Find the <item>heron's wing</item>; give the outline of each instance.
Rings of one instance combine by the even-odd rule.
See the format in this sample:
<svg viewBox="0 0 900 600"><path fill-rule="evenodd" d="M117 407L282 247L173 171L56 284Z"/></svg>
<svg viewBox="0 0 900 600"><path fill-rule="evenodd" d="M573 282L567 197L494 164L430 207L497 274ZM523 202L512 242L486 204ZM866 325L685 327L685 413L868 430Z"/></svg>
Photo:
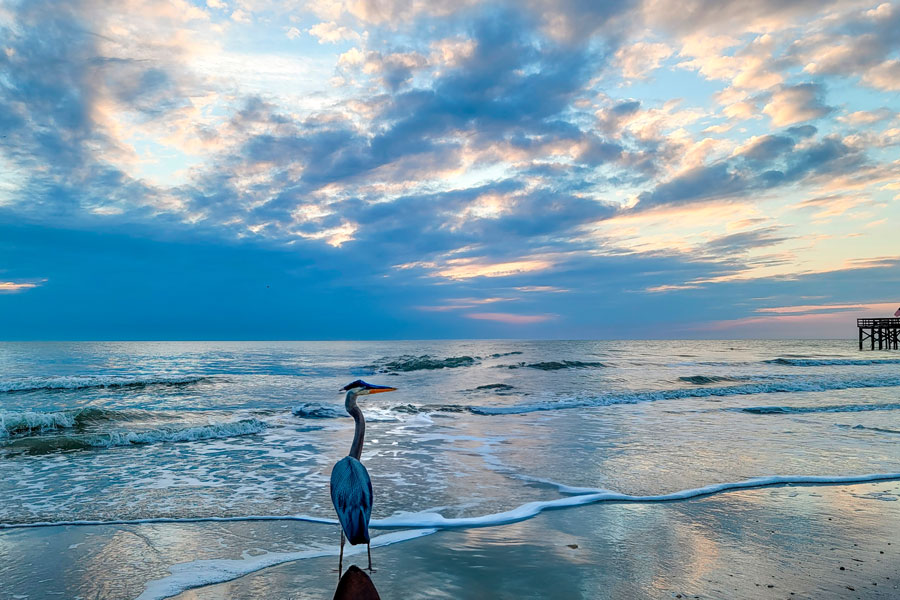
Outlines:
<svg viewBox="0 0 900 600"><path fill-rule="evenodd" d="M349 542L354 545L369 542L368 525L371 515L373 496L373 491L370 478L366 469L357 459L348 456L337 463L331 472L331 484L330 488L332 501L340 522Z"/></svg>

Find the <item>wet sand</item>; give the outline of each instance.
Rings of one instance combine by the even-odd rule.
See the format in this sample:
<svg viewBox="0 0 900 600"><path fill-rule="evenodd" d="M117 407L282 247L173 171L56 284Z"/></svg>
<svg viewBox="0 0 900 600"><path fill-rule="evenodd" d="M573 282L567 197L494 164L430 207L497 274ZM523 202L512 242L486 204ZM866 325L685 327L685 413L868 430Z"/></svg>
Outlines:
<svg viewBox="0 0 900 600"><path fill-rule="evenodd" d="M900 481L824 486L785 486L736 491L691 500L652 504L599 504L546 512L521 523L476 529L448 530L373 550L376 572L371 576L383 599L397 598L845 598L886 599L900 596ZM337 527L303 523L230 523L47 528L0 532L0 560L18 565L0 585L0 598L137 598L152 581L167 577L171 565L196 559L247 559L267 553L319 549L319 554L332 552L338 540ZM181 600L290 600L331 598L337 583L337 556L322 556L275 565L227 582L189 590L175 596ZM365 552L344 561L365 566Z"/></svg>

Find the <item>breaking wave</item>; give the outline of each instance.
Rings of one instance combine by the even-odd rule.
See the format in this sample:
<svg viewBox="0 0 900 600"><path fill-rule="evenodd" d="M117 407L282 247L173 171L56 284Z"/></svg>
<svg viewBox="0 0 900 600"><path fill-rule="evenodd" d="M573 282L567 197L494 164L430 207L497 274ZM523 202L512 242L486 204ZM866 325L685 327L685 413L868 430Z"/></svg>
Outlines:
<svg viewBox="0 0 900 600"><path fill-rule="evenodd" d="M877 365L900 364L900 359L818 359L796 358L784 358L783 357L764 361L765 363L782 365L803 367L824 366L856 366Z"/></svg>
<svg viewBox="0 0 900 600"><path fill-rule="evenodd" d="M150 417L157 420L161 418L172 418L164 413L135 410L113 410L91 407L86 408L54 412L20 411L0 411L0 439L16 435L27 435L63 429L81 427L95 423L107 421L128 421Z"/></svg>
<svg viewBox="0 0 900 600"><path fill-rule="evenodd" d="M377 373L402 372L409 372L423 370L435 370L449 368L469 367L475 365L478 359L471 356L466 356L439 358L428 355L415 356L411 355L404 355L399 357L391 358L387 357L381 359L375 364L365 366L364 368L372 370Z"/></svg>
<svg viewBox="0 0 900 600"><path fill-rule="evenodd" d="M900 403L892 403L888 404L852 404L797 407L777 406L767 406L747 407L739 409L743 412L755 414L796 414L819 413L856 412L895 410L900 410Z"/></svg>
<svg viewBox="0 0 900 600"><path fill-rule="evenodd" d="M550 371L566 369L593 368L605 367L606 365L600 362L590 362L563 360L561 361L552 361L533 363L526 363L522 362L514 365L505 365L505 367L510 369L529 368Z"/></svg>
<svg viewBox="0 0 900 600"><path fill-rule="evenodd" d="M292 409L292 413L296 416L303 418L319 419L344 417L349 415L343 410L336 406L332 406L309 402L297 406Z"/></svg>
<svg viewBox="0 0 900 600"><path fill-rule="evenodd" d="M120 388L137 388L149 386L177 386L188 385L208 380L208 377L192 376L160 376L138 377L106 376L60 376L56 377L31 377L6 380L0 380L0 392L26 392L76 390L99 388L115 389Z"/></svg>
<svg viewBox="0 0 900 600"><path fill-rule="evenodd" d="M247 419L239 421L182 428L168 428L140 431L114 431L92 434L72 434L30 437L17 439L6 445L6 448L25 451L30 454L44 454L62 451L106 448L143 445L164 442L183 442L236 437L261 433L267 428L267 424L255 419Z"/></svg>

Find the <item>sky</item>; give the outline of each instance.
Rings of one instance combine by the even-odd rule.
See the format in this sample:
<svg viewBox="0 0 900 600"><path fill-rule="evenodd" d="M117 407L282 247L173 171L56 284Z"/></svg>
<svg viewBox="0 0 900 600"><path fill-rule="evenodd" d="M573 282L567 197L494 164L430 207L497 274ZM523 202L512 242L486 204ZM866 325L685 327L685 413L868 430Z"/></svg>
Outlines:
<svg viewBox="0 0 900 600"><path fill-rule="evenodd" d="M891 316L900 302L900 2L745 0L521 0L513 2L394 0L81 0L0 0L0 340L138 339L729 338L855 337L855 317Z"/></svg>

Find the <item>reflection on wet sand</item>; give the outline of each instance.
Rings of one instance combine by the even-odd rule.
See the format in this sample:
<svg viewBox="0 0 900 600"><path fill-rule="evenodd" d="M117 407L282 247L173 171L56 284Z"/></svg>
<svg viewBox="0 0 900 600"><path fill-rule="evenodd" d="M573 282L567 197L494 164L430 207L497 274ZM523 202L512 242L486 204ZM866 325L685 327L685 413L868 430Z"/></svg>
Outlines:
<svg viewBox="0 0 900 600"><path fill-rule="evenodd" d="M342 576L334 595L333 600L380 600L380 597L370 577L360 569L353 564Z"/></svg>

